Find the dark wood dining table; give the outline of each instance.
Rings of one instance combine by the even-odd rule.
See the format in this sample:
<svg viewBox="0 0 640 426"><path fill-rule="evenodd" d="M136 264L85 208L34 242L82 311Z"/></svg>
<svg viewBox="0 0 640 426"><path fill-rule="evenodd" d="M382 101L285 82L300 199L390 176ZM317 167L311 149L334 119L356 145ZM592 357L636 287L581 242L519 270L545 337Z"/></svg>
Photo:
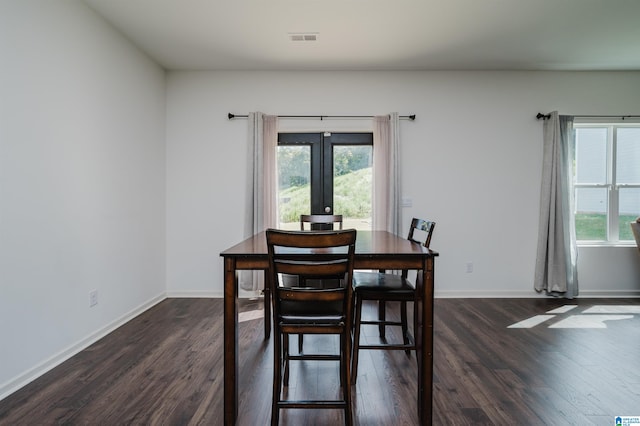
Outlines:
<svg viewBox="0 0 640 426"><path fill-rule="evenodd" d="M433 348L433 316L434 274L435 258L439 253L386 231L357 231L354 265L354 269L393 270L406 269L419 271L416 278L416 285L422 295L420 304L413 309L419 309L418 330L414 330L417 348L418 370L418 388L417 403L419 418L423 425L431 424L432 414ZM242 270L268 270L268 263L266 239L265 233L261 232L239 243L220 253L224 261L224 425L235 425L238 413L238 287L237 271Z"/></svg>

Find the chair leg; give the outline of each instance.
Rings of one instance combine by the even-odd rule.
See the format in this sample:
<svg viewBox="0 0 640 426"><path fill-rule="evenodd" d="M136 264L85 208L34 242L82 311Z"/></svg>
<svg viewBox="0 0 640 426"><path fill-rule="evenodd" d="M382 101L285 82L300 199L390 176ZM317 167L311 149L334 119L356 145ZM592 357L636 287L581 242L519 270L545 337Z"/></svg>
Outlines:
<svg viewBox="0 0 640 426"><path fill-rule="evenodd" d="M298 334L298 353L302 355L303 349L303 336L302 334ZM298 276L298 285L303 287L307 285L306 283L306 279L300 276Z"/></svg>
<svg viewBox="0 0 640 426"><path fill-rule="evenodd" d="M282 350L283 352L282 361L284 369L283 385L288 387L289 377L289 344L290 334L283 334L283 345Z"/></svg>
<svg viewBox="0 0 640 426"><path fill-rule="evenodd" d="M351 346L350 341L351 339L350 330L345 329L343 334L340 335L341 345L341 369L340 367L341 375L341 380L343 397L345 401L344 420L346 426L351 426L353 421L352 418L351 390L350 377L350 370L349 365L351 360L350 355Z"/></svg>
<svg viewBox="0 0 640 426"><path fill-rule="evenodd" d="M264 315L264 324L265 340L269 340L271 329L271 301L270 292L269 275L268 270L264 270L263 277L264 284L263 291Z"/></svg>
<svg viewBox="0 0 640 426"><path fill-rule="evenodd" d="M352 364L351 371L351 384L356 384L358 367L359 350L360 342L360 336L362 308L362 299L356 296L356 303L354 316L355 322L355 326L353 342L352 358L351 363Z"/></svg>
<svg viewBox="0 0 640 426"><path fill-rule="evenodd" d="M414 300L413 305L413 332L414 342L416 353L416 358L418 369L420 369L420 360L418 356L417 343L417 334L419 331L418 326L420 314L418 311L418 305L417 301Z"/></svg>
<svg viewBox="0 0 640 426"><path fill-rule="evenodd" d="M408 327L407 312L407 302L405 301L400 302L401 306L401 318L403 338L403 342L406 346L410 343ZM411 353L412 352L408 349L405 350L406 355L410 357Z"/></svg>
<svg viewBox="0 0 640 426"><path fill-rule="evenodd" d="M278 403L281 399L282 379L282 373L281 369L282 363L282 351L281 342L282 336L278 330L274 330L274 362L272 398L272 411L271 422L272 426L278 425L279 421L279 410Z"/></svg>
<svg viewBox="0 0 640 426"><path fill-rule="evenodd" d="M378 302L378 318L380 322L386 321L386 305L385 301L382 300ZM385 325L381 323L378 327L379 329L379 335L381 339L386 339Z"/></svg>
<svg viewBox="0 0 640 426"><path fill-rule="evenodd" d="M344 337L341 333L339 336L339 385L344 394L345 384L344 378L345 372L345 358L344 353L345 355L345 346ZM346 383L350 383L350 380Z"/></svg>
<svg viewBox="0 0 640 426"><path fill-rule="evenodd" d="M263 290L264 310L264 330L265 340L268 340L270 338L271 324L271 310L270 291L267 287Z"/></svg>

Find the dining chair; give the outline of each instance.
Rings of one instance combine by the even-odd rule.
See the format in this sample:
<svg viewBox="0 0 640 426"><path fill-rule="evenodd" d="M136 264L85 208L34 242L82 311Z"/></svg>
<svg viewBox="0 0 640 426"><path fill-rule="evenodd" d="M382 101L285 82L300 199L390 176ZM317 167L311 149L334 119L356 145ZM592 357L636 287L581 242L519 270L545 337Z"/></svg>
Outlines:
<svg viewBox="0 0 640 426"><path fill-rule="evenodd" d="M307 230L311 231L327 229L336 229L343 230L343 215L321 214L302 214L300 217L300 230L303 231ZM299 285L305 285L325 287L334 286L336 285L336 280L327 280L323 281L313 280L308 280L310 281L300 283ZM289 276L284 278L291 284L302 281L300 277ZM298 350L301 354L303 350L303 335L298 335Z"/></svg>
<svg viewBox="0 0 640 426"><path fill-rule="evenodd" d="M336 229L341 230L343 229L343 215L319 214L304 215L304 214L300 216L300 230L303 231L307 230L311 231ZM321 287L334 286L336 285L336 280L326 280L322 281L318 280L308 280L300 283L300 285L321 286ZM302 350L302 346L300 343L300 350ZM297 278L300 282L300 277Z"/></svg>
<svg viewBox="0 0 640 426"><path fill-rule="evenodd" d="M274 369L271 425L278 425L280 409L301 408L343 408L345 424L352 425L350 374L353 292L352 281L356 230L332 230L312 232L298 231L288 231L269 229L266 234L269 264L269 281L271 289L274 333ZM293 360L340 361L341 398L328 400L298 400L282 399L283 389L288 387L289 375L289 363ZM326 334L339 336L339 353L321 354L303 354L293 355L289 353L289 338L290 334ZM283 274L295 275L309 279L340 279L343 285L335 288L289 287L283 285L281 279Z"/></svg>
<svg viewBox="0 0 640 426"><path fill-rule="evenodd" d="M343 222L342 215L316 214L302 214L300 217L300 230L303 231L307 230L312 231L323 229L336 229L336 224L338 224L338 230L343 230L342 224ZM287 275L284 278L289 286L300 285L305 285L308 283L299 283L300 277Z"/></svg>
<svg viewBox="0 0 640 426"><path fill-rule="evenodd" d="M339 231L343 229L343 219L342 215L319 214L304 214L300 216L300 229L301 231L305 230L305 224L308 224L308 230L314 230L319 228L324 229L335 229L337 223ZM265 339L268 339L270 334L270 322L269 318L270 314L270 292L268 282L268 278L265 273L263 293L263 298L265 317ZM300 277L284 275L283 278L288 286L300 285L299 284ZM298 338L298 346L299 352L303 352L303 339L301 334Z"/></svg>
<svg viewBox="0 0 640 426"><path fill-rule="evenodd" d="M361 350L404 350L410 357L410 351L416 349L414 336L409 333L407 315L407 302L414 302L413 317L413 332L417 331L418 313L416 307L421 293L409 279L407 270L402 270L400 274L384 271L372 272L354 271L354 298L355 302L354 323L354 344L352 362L352 383L356 384L359 352ZM436 222L413 218L410 227L407 239L428 249ZM371 344L360 344L361 327L363 324L378 325L378 329L381 343ZM365 300L378 301L378 319L363 319L362 306ZM403 344L386 342L386 335L385 331L387 326L398 326L402 328ZM388 320L386 316L386 302L400 302L400 321Z"/></svg>
<svg viewBox="0 0 640 426"><path fill-rule="evenodd" d="M326 229L335 229L336 224L338 225L338 229L341 230L343 229L343 215L321 214L304 214L300 216L300 231L305 230L305 225L309 224L309 230Z"/></svg>

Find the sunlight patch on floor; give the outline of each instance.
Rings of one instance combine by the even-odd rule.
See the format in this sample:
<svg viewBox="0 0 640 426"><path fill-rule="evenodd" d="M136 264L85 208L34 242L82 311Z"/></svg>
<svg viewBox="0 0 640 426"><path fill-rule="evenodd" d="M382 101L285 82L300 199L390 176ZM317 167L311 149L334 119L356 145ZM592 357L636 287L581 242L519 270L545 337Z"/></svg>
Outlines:
<svg viewBox="0 0 640 426"><path fill-rule="evenodd" d="M547 315L536 315L508 326L507 328L532 328L545 322L553 319L558 318L558 321L548 326L550 328L570 328L593 329L607 329L606 321L613 321L633 319L635 314L640 314L640 306L616 305L597 305L589 307L583 310L581 314L564 317L557 314L564 314L573 310L579 306L576 305L566 305L547 311Z"/></svg>
<svg viewBox="0 0 640 426"><path fill-rule="evenodd" d="M604 321L615 321L619 320L632 319L634 315L572 315L567 318L561 320L549 326L549 328L564 328L597 329L603 329L608 328Z"/></svg>
<svg viewBox="0 0 640 426"><path fill-rule="evenodd" d="M596 305L583 311L583 313L588 313L590 314L594 313L601 314L640 314L640 306L611 305Z"/></svg>
<svg viewBox="0 0 640 426"><path fill-rule="evenodd" d="M507 328L532 328L556 316L552 315L537 315L532 317L511 325Z"/></svg>
<svg viewBox="0 0 640 426"><path fill-rule="evenodd" d="M579 306L575 305L565 305L552 310L551 310L546 313L550 314L554 314L565 313Z"/></svg>
<svg viewBox="0 0 640 426"><path fill-rule="evenodd" d="M264 317L264 310L251 310L253 311L240 312L238 316L238 322L244 322L256 319L259 319Z"/></svg>

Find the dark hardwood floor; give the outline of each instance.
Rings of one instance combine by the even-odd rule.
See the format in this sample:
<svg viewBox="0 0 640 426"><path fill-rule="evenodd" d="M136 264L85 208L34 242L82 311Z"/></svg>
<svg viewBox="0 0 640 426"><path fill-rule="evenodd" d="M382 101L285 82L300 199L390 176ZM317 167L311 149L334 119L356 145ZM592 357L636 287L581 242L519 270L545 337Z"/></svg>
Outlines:
<svg viewBox="0 0 640 426"><path fill-rule="evenodd" d="M572 301L557 299L436 299L435 318L433 425L613 425L616 415L640 415L640 299L580 299ZM0 401L0 425L114 425L118 424L171 425L221 425L223 412L222 299L167 299L22 389ZM356 425L416 425L416 360L400 351L363 351L354 395ZM267 425L270 418L272 367L271 341L264 341L260 302L243 302L240 330L239 425ZM288 394L314 397L338 392L338 368L331 363L307 362L293 364ZM282 410L281 425L332 425L342 423L341 410ZM305 351L324 350L338 346L334 339L305 337ZM507 328L534 315L548 315L542 323L525 328ZM564 305L579 305L568 312L546 313ZM584 311L597 304L611 307L599 313ZM364 332L367 339L376 339L376 332L372 327ZM604 323L607 328L584 328Z"/></svg>

